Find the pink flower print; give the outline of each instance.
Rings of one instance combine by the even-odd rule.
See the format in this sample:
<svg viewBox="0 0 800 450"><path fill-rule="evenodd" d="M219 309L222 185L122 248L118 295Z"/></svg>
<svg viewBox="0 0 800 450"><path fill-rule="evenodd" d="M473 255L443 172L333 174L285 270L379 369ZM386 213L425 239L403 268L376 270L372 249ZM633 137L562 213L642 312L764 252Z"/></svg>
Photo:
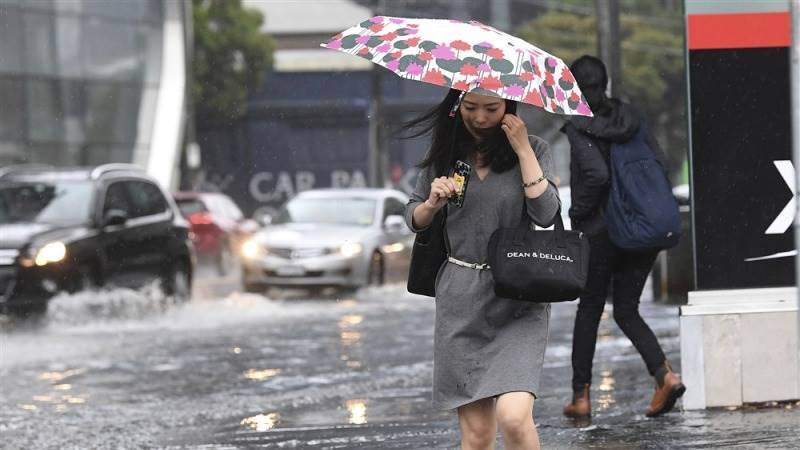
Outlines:
<svg viewBox="0 0 800 450"><path fill-rule="evenodd" d="M523 100L523 102L539 107L545 106L544 105L541 94L535 90L531 90L526 96Z"/></svg>
<svg viewBox="0 0 800 450"><path fill-rule="evenodd" d="M380 37L383 41L387 42L395 40L398 37L396 33L392 32L380 36Z"/></svg>
<svg viewBox="0 0 800 450"><path fill-rule="evenodd" d="M384 43L376 48L377 53L378 52L385 53L389 51L392 48L390 44L386 43Z"/></svg>
<svg viewBox="0 0 800 450"><path fill-rule="evenodd" d="M411 25L408 26L411 27L406 30L406 35L413 35L418 33L419 31L416 27L412 27Z"/></svg>
<svg viewBox="0 0 800 450"><path fill-rule="evenodd" d="M499 78L490 76L482 79L480 83L480 87L489 90L495 90L501 88L503 85Z"/></svg>
<svg viewBox="0 0 800 450"><path fill-rule="evenodd" d="M422 74L423 67L420 65L416 63L413 62L408 65L406 69L406 73L410 75L418 75Z"/></svg>
<svg viewBox="0 0 800 450"><path fill-rule="evenodd" d="M401 18L392 18L391 17L390 22L396 24L400 24L404 23L405 20Z"/></svg>
<svg viewBox="0 0 800 450"><path fill-rule="evenodd" d="M382 31L384 27L384 25L382 24L374 24L369 27L369 30L376 33Z"/></svg>
<svg viewBox="0 0 800 450"><path fill-rule="evenodd" d="M460 71L461 75L477 75L478 73L478 68L475 66L471 64L468 63L463 65Z"/></svg>
<svg viewBox="0 0 800 450"><path fill-rule="evenodd" d="M396 51L390 54L392 58L397 59L398 59L402 56L402 52L400 51Z"/></svg>
<svg viewBox="0 0 800 450"><path fill-rule="evenodd" d="M482 64L478 66L478 71L481 72L491 72L492 69L491 68L487 63L482 63Z"/></svg>
<svg viewBox="0 0 800 450"><path fill-rule="evenodd" d="M563 102L566 98L566 97L563 90L559 88L556 88L556 100L559 102Z"/></svg>
<svg viewBox="0 0 800 450"><path fill-rule="evenodd" d="M456 40L450 43L450 47L455 49L459 51L462 51L469 50L471 47L468 43L461 40Z"/></svg>
<svg viewBox="0 0 800 450"><path fill-rule="evenodd" d="M489 49L493 48L493 45L490 43L483 41L485 42L478 43L477 46L482 47Z"/></svg>
<svg viewBox="0 0 800 450"><path fill-rule="evenodd" d="M329 42L328 41L327 47L331 49L341 49L342 47L342 42L340 39L336 39Z"/></svg>
<svg viewBox="0 0 800 450"><path fill-rule="evenodd" d="M523 81L533 81L535 78L534 74L531 72L524 71L519 75L520 77Z"/></svg>
<svg viewBox="0 0 800 450"><path fill-rule="evenodd" d="M491 48L485 53L492 58L498 59L502 59L504 55L503 51L499 49L495 48Z"/></svg>
<svg viewBox="0 0 800 450"><path fill-rule="evenodd" d="M399 68L399 60L395 60L397 59L387 62L386 64L386 68L388 68L390 70L397 72Z"/></svg>
<svg viewBox="0 0 800 450"><path fill-rule="evenodd" d="M356 43L361 44L363 44L362 45L367 43L371 37L370 35L360 35L355 39Z"/></svg>
<svg viewBox="0 0 800 450"><path fill-rule="evenodd" d="M410 23L412 24L408 24L405 26L412 28L418 28L419 25L418 24Z"/></svg>
<svg viewBox="0 0 800 450"><path fill-rule="evenodd" d="M439 70L435 69L428 71L422 79L422 81L430 82L430 83L442 85L446 84L447 81Z"/></svg>
<svg viewBox="0 0 800 450"><path fill-rule="evenodd" d="M451 86L455 89L463 91L468 91L469 89L469 84L465 81L459 81L455 83Z"/></svg>
<svg viewBox="0 0 800 450"><path fill-rule="evenodd" d="M576 111L580 114L581 114L585 116L591 116L593 115L587 103L586 102L582 102L577 106Z"/></svg>
<svg viewBox="0 0 800 450"><path fill-rule="evenodd" d="M383 23L385 18L384 16L375 16L371 18L370 17L370 22L375 23Z"/></svg>
<svg viewBox="0 0 800 450"><path fill-rule="evenodd" d="M519 97L523 95L524 93L524 88L521 86L515 84L505 88L504 91L505 95L512 97Z"/></svg>
<svg viewBox="0 0 800 450"><path fill-rule="evenodd" d="M418 58L424 61L431 61L433 58L433 56L431 52L421 52L420 54L419 52Z"/></svg>
<svg viewBox="0 0 800 450"><path fill-rule="evenodd" d="M432 50L432 54L435 58L445 60L454 60L456 57L452 50L447 46L440 45Z"/></svg>
<svg viewBox="0 0 800 450"><path fill-rule="evenodd" d="M417 37L413 37L406 40L406 42L409 46L410 47L415 47L419 44L420 40L421 39Z"/></svg>
<svg viewBox="0 0 800 450"><path fill-rule="evenodd" d="M369 54L370 49L366 47L362 47L357 53L358 55L363 56Z"/></svg>

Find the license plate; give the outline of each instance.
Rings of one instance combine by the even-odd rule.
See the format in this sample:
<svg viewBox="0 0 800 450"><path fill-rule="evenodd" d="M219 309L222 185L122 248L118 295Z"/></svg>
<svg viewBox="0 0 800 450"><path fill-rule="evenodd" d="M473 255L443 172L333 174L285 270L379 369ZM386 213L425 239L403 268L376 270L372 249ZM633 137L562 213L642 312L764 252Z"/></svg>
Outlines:
<svg viewBox="0 0 800 450"><path fill-rule="evenodd" d="M304 268L297 266L283 266L285 267L280 267L275 270L276 274L280 276L301 276L306 274Z"/></svg>

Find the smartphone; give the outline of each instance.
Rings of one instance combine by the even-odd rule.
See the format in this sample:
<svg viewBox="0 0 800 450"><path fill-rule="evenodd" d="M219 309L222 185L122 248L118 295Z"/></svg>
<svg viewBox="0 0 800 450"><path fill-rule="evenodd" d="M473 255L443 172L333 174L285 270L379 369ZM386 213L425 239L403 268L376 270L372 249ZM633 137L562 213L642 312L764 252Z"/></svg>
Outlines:
<svg viewBox="0 0 800 450"><path fill-rule="evenodd" d="M459 208L463 206L466 192L471 172L471 166L467 163L460 160L457 160L451 176L454 180L456 187L456 194L448 199L449 203Z"/></svg>

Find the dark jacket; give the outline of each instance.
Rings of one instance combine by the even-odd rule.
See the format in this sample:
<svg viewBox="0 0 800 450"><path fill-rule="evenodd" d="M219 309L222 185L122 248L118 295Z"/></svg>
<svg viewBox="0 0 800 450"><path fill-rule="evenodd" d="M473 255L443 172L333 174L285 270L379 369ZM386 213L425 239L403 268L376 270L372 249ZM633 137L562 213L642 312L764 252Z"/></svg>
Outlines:
<svg viewBox="0 0 800 450"><path fill-rule="evenodd" d="M569 213L573 229L580 230L589 235L595 235L606 229L604 213L608 199L611 177L610 177L609 154L612 143L629 141L636 133L644 121L641 115L633 106L611 98L609 109L593 117L574 116L561 130L567 135L571 148L570 172L571 202ZM656 157L664 166L665 162L664 154L648 129L646 140L649 146L656 153Z"/></svg>

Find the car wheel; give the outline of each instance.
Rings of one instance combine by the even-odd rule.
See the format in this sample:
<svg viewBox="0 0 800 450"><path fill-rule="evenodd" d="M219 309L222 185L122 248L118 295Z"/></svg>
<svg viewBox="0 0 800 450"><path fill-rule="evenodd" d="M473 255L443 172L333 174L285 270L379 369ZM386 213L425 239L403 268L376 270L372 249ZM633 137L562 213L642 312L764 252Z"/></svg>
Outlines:
<svg viewBox="0 0 800 450"><path fill-rule="evenodd" d="M189 301L191 297L191 282L189 274L185 267L178 265L172 272L164 284L165 288L165 294L172 297L174 303L183 303Z"/></svg>
<svg viewBox="0 0 800 450"><path fill-rule="evenodd" d="M384 268L384 261L382 256L379 252L375 251L372 255L369 268L367 281L367 285L372 286L380 286L384 284L385 271Z"/></svg>

